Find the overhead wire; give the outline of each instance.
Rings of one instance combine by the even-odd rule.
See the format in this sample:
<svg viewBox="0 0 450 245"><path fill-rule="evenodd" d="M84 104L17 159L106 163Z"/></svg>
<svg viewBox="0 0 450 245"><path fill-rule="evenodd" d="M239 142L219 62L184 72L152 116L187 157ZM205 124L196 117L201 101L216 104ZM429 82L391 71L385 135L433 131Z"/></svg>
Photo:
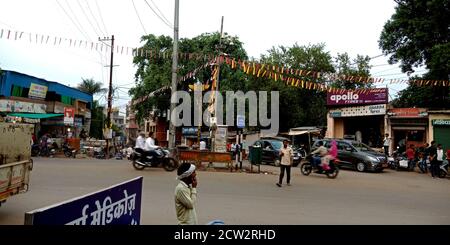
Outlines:
<svg viewBox="0 0 450 245"><path fill-rule="evenodd" d="M86 0L85 1L85 2L87 6L89 11L95 22L97 27L100 31L103 36L106 36L99 24L97 20L97 19L93 13L93 12L90 7L89 2Z"/></svg>
<svg viewBox="0 0 450 245"><path fill-rule="evenodd" d="M98 13L99 13L99 16L105 31L107 36L109 36L109 34L104 21L103 17L101 13L101 10L98 4L98 2L99 1L95 0L96 5Z"/></svg>
<svg viewBox="0 0 450 245"><path fill-rule="evenodd" d="M158 12L160 13L162 17L166 22L172 26L174 25L169 21L158 7L156 3L152 0L150 0L153 4Z"/></svg>
<svg viewBox="0 0 450 245"><path fill-rule="evenodd" d="M151 6L147 1L148 0L144 0L147 5L156 16L166 25L170 28L173 29L173 26L165 21Z"/></svg>
<svg viewBox="0 0 450 245"><path fill-rule="evenodd" d="M132 0L132 3L135 11L140 23L143 30L144 30L144 34L147 35L147 32L143 23L141 19L135 4L134 0Z"/></svg>
<svg viewBox="0 0 450 245"><path fill-rule="evenodd" d="M76 0L76 1L84 16L87 21L94 32L98 37L101 36L97 31L97 30L92 23L90 19L86 13L79 0Z"/></svg>

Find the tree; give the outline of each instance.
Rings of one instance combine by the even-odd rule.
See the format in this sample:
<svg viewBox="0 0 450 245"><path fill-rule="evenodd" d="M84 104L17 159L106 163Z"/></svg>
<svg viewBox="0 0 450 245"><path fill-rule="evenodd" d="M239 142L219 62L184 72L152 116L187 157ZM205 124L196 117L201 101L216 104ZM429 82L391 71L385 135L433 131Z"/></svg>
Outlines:
<svg viewBox="0 0 450 245"><path fill-rule="evenodd" d="M78 84L77 88L82 91L93 95L100 93L106 92L107 90L106 88L102 88L103 84L101 82L97 82L92 78L88 79L82 78L82 82L79 84Z"/></svg>
<svg viewBox="0 0 450 245"><path fill-rule="evenodd" d="M167 110L170 106L171 63L171 59L160 55L150 57L136 56L132 62L138 67L135 76L136 86L129 91L134 100L148 95L155 91L159 91L148 99L136 105L134 109L137 111L136 117L141 123L144 118L148 118L152 109L163 110ZM180 77L209 61L204 58L208 55L212 57L219 54L217 50L219 45L220 33L205 33L191 39L181 39L179 43L179 49L180 53L194 53L198 55L198 60L192 57L179 59L178 72L178 76ZM165 53L172 53L173 40L168 36L156 36L151 34L142 37L141 40L144 44L141 48L155 52L158 54ZM221 51L232 57L246 59L246 53L242 46L242 42L236 37L225 34L222 40L222 44ZM225 66L222 66L220 73L220 87L221 91L242 86L243 73L233 71ZM178 85L179 90L188 90L188 85L193 83L198 80L204 83L209 81L211 76L212 66L198 72L195 78L186 81Z"/></svg>
<svg viewBox="0 0 450 245"><path fill-rule="evenodd" d="M354 76L369 77L370 75L370 69L371 67L369 63L371 59L367 56L359 55L354 59L352 60L346 52L342 54L338 54L335 60L335 66L338 75ZM359 82L343 80L338 80L333 83L333 87L348 89L370 88L373 83Z"/></svg>
<svg viewBox="0 0 450 245"><path fill-rule="evenodd" d="M302 89L290 86L286 86L283 82L275 81L263 78L250 78L250 86L252 90L280 91L280 118L284 118L280 122L280 131L285 132L290 128L301 126L326 125L326 93L321 91ZM333 67L332 58L329 52L325 50L325 44L320 44L301 46L295 44L291 47L287 47L281 46L270 49L267 55L262 55L261 60L262 63L268 63L274 65L283 65L290 68L326 72L334 72L335 68ZM305 77L304 80L312 81L311 78ZM324 81L316 80L314 82L324 83Z"/></svg>
<svg viewBox="0 0 450 245"><path fill-rule="evenodd" d="M397 0L398 5L394 14L386 23L379 39L379 45L385 55L390 55L389 63L393 64L399 62L403 72L412 71L415 67L425 66L429 71L419 79L434 80L449 80L450 66L449 62L450 54L450 46L448 42L450 35L450 19L447 17L450 16L449 1L445 0L431 0L427 1L419 0ZM418 106L436 108L441 107L450 108L449 87L439 87L439 86L419 88L415 85L410 85L406 90L402 91L395 104L409 107Z"/></svg>
<svg viewBox="0 0 450 245"><path fill-rule="evenodd" d="M103 130L104 126L103 125L103 107L99 105L98 101L94 99L91 110L91 115L90 136L98 139L103 138ZM78 84L77 88L82 91L93 95L107 91L107 89L102 87L102 83L94 81L94 79L86 79L82 78L82 83Z"/></svg>

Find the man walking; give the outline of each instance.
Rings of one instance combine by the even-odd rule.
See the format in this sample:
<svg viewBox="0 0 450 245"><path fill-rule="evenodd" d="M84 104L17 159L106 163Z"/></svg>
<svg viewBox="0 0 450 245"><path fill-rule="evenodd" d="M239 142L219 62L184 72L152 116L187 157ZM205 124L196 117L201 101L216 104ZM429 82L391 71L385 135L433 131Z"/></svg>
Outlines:
<svg viewBox="0 0 450 245"><path fill-rule="evenodd" d="M287 185L290 186L290 173L292 162L291 160L293 152L292 148L288 145L288 141L284 139L283 143L283 147L280 150L281 161L280 162L280 174L278 183L276 184L278 187L282 187L282 182L284 177L284 173L286 170L287 178Z"/></svg>
<svg viewBox="0 0 450 245"><path fill-rule="evenodd" d="M182 163L179 167L177 171L178 178L176 179L180 180L179 184L175 187L175 205L176 213L179 225L197 225L198 222L195 208L197 200L197 182L195 169L196 169L195 165L187 163Z"/></svg>

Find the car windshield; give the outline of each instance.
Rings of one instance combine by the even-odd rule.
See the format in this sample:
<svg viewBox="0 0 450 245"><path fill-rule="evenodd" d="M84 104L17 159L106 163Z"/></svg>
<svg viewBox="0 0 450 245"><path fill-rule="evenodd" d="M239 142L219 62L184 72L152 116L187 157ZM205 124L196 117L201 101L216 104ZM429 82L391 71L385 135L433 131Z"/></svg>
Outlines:
<svg viewBox="0 0 450 245"><path fill-rule="evenodd" d="M282 148L283 144L281 141L270 141L275 149L278 150Z"/></svg>
<svg viewBox="0 0 450 245"><path fill-rule="evenodd" d="M363 143L355 142L357 143L352 143L352 144L356 149L360 151L371 152L375 152L374 150L365 144Z"/></svg>

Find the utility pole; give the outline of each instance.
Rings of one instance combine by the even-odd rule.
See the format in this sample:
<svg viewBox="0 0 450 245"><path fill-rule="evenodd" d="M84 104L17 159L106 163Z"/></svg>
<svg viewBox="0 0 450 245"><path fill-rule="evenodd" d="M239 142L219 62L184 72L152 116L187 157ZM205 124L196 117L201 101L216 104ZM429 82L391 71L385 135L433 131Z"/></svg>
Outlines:
<svg viewBox="0 0 450 245"><path fill-rule="evenodd" d="M172 73L171 92L172 97L177 90L177 80L178 58L178 45L179 23L179 0L175 0L175 4L174 25L174 40L173 44L172 65ZM176 140L176 128L174 124L174 122L175 118L174 118L170 115L169 139L169 149L174 149ZM170 106L170 113L171 115L175 108L176 103L171 103Z"/></svg>
<svg viewBox="0 0 450 245"><path fill-rule="evenodd" d="M214 116L216 119L216 127L213 127L213 129L211 137L212 138L211 151L215 151L216 144L215 139L215 135L217 128L217 111L218 107L217 100L217 95L219 92L219 88L220 68L220 61L222 54L222 44L223 28L224 16L222 16L221 21L220 35L219 40L219 44L217 48L218 50L219 55L218 55L216 64L217 68L216 86L215 91L216 89L216 97L214 101Z"/></svg>
<svg viewBox="0 0 450 245"><path fill-rule="evenodd" d="M112 85L113 65L114 44L114 36L113 34L111 38L106 38L100 39L99 37L99 41L111 41L111 49L110 70L110 78L109 82L108 99L107 117L106 124L106 128L107 128L106 132L108 133L106 139L106 159L109 159L109 134L111 129L112 131L111 125L111 121L112 101L112 89L113 91Z"/></svg>

